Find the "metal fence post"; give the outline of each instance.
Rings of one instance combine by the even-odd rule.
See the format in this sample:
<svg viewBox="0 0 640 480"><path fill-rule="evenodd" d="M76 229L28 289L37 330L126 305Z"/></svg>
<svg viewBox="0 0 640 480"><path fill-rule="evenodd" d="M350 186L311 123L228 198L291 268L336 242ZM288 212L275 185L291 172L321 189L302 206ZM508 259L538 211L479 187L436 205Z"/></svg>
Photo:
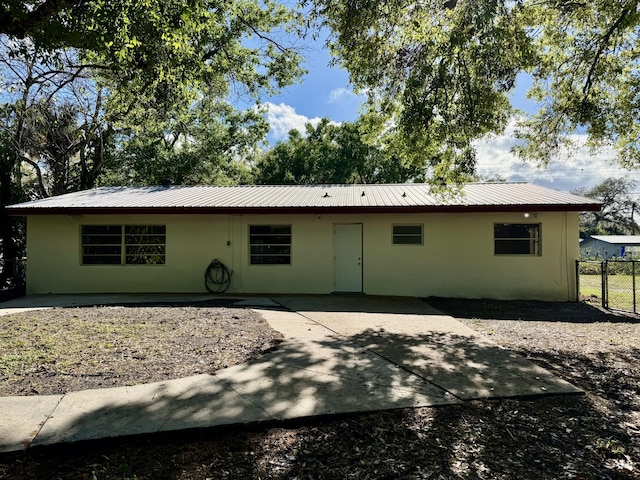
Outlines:
<svg viewBox="0 0 640 480"><path fill-rule="evenodd" d="M636 301L636 276L635 272L636 270L636 261L632 261L632 279L633 299L633 312L637 314Z"/></svg>
<svg viewBox="0 0 640 480"><path fill-rule="evenodd" d="M580 280L579 282L580 274L580 261L576 259L575 264L575 271L576 291L576 302L580 302Z"/></svg>
<svg viewBox="0 0 640 480"><path fill-rule="evenodd" d="M607 261L603 261L601 264L601 288L602 304L603 308L608 308L608 302L607 295L608 297L607 288Z"/></svg>

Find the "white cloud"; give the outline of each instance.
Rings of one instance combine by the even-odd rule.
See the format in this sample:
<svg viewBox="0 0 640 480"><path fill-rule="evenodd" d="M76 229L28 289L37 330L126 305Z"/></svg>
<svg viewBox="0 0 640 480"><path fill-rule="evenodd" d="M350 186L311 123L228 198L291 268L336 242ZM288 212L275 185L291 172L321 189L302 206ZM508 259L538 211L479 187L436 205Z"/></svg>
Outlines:
<svg viewBox="0 0 640 480"><path fill-rule="evenodd" d="M305 135L305 126L308 122L315 127L323 118L317 117L310 118L306 116L296 113L295 108L284 103L276 104L269 102L265 103L267 120L271 127L269 135L273 140L285 140L288 136L288 132L293 129L298 130L301 134ZM329 123L335 125L340 125L340 123L331 121Z"/></svg>
<svg viewBox="0 0 640 480"><path fill-rule="evenodd" d="M277 104L268 102L263 105L267 108L267 120L271 127L270 135L276 140L281 140L286 139L290 130L295 129L304 134L305 129L305 124L310 123L315 126L320 122L321 118L319 117L310 118L306 116L298 114L292 106L283 103Z"/></svg>
<svg viewBox="0 0 640 480"><path fill-rule="evenodd" d="M533 162L524 162L509 151L518 141L515 137L515 120L513 120L502 135L490 137L476 144L478 163L478 173L488 176L494 176L498 175L510 181L524 181L550 187L559 190L567 191L575 188L593 186L608 177L638 177L638 172L630 172L614 164L615 152L611 149L604 149L596 154L591 154L585 146L579 146L571 151L565 151L551 164L547 167L539 167ZM584 137L576 134L573 139L577 145L584 145Z"/></svg>
<svg viewBox="0 0 640 480"><path fill-rule="evenodd" d="M347 101L357 100L361 100L360 96L356 95L351 89L345 88L337 88L330 91L329 96L329 103L341 103Z"/></svg>

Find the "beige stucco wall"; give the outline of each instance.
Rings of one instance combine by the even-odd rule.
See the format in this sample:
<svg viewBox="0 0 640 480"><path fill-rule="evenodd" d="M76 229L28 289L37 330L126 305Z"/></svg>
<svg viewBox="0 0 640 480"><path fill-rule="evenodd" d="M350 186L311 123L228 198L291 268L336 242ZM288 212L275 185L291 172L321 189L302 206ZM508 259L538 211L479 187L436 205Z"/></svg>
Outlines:
<svg viewBox="0 0 640 480"><path fill-rule="evenodd" d="M554 300L575 300L574 260L579 256L577 213L541 212L525 221L542 225L542 256L495 256L493 252L493 223L525 223L522 213L489 214L321 215L207 216L203 215L123 216L29 216L28 221L27 254L27 293L164 292L204 292L204 271L211 259L217 258L234 271L230 293L330 293L334 290L333 263L333 225L337 223L361 223L363 227L363 289L366 294L424 296L449 296L475 298L532 298ZM82 266L80 254L80 227L84 224L166 224L166 264L161 266ZM249 265L248 228L252 224L292 224L292 265ZM392 223L420 223L424 225L424 245L392 245Z"/></svg>

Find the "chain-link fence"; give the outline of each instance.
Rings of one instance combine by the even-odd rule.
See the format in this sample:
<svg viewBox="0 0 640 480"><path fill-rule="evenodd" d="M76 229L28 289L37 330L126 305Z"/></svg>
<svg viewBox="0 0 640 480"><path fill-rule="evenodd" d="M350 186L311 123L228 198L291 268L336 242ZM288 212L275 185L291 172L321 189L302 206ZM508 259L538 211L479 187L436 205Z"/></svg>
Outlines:
<svg viewBox="0 0 640 480"><path fill-rule="evenodd" d="M609 261L576 261L578 300L593 303L599 304L606 308L629 311L637 314L639 306L638 289L639 285L637 277L640 273L639 261L607 260Z"/></svg>

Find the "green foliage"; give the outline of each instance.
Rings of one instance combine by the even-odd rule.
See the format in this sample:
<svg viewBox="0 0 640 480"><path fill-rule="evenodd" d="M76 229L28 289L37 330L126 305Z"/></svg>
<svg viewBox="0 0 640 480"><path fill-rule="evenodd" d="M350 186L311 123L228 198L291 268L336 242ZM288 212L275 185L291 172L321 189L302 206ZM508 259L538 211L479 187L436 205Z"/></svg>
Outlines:
<svg viewBox="0 0 640 480"><path fill-rule="evenodd" d="M535 29L534 42L540 61L532 71L535 83L528 95L542 106L534 116L522 122L518 135L526 142L516 151L524 157L534 159L546 165L564 148L574 146L574 138L570 134L586 134L586 144L594 151L601 147L612 146L617 150L619 164L630 167L640 167L640 153L637 100L640 89L638 78L638 61L639 55L637 31L640 20L637 3L614 0L596 0L587 2L526 2L527 7L523 21Z"/></svg>
<svg viewBox="0 0 640 480"><path fill-rule="evenodd" d="M58 51L71 48L80 52L83 60L110 75L112 79L134 91L165 90L167 95L182 94L201 83L211 86L217 83L223 90L229 81L244 86L252 93L289 84L300 73L298 52L277 42L271 34L294 29L301 19L290 9L273 1L238 0L221 2L208 0L128 0L59 1L49 0L37 2L11 0L0 5L0 32L12 39L29 39L29 42L18 42L14 54L23 58L35 52L55 64Z"/></svg>
<svg viewBox="0 0 640 480"><path fill-rule="evenodd" d="M167 181L182 185L205 184L251 184L252 178L249 163L269 129L264 118L254 110L239 112L227 104L208 99L204 99L178 118L144 124L144 130L130 128L128 134L120 133L117 148L98 179L100 185L158 185ZM144 116L142 111L136 112Z"/></svg>
<svg viewBox="0 0 640 480"><path fill-rule="evenodd" d="M635 185L634 181L623 178L608 178L599 184L591 188L584 188L573 190L572 193L599 200L602 204L602 210L594 212L585 212L580 214L580 237L585 238L591 235L633 235L640 231L638 226L633 217L638 207L629 195Z"/></svg>
<svg viewBox="0 0 640 480"><path fill-rule="evenodd" d="M346 67L356 88L368 94L366 124L371 137L377 138L401 154L403 160L416 164L427 164L436 183L451 181L464 181L475 173L475 153L472 142L491 132L503 131L511 114L508 94L515 84L517 74L525 67L533 66L535 58L531 40L519 19L520 7L517 3L492 1L466 2L423 2L409 6L405 2L393 1L354 2L319 1L318 14L334 33L330 46L339 63Z"/></svg>
<svg viewBox="0 0 640 480"><path fill-rule="evenodd" d="M290 130L287 142L279 142L259 159L256 165L255 181L259 184L326 184L349 183L390 183L424 179L424 172L419 166L405 166L399 158L388 151L365 143L360 132L361 125L357 123L344 123L340 125L333 124L326 118L320 121L316 127L310 124L306 125L305 136L296 130Z"/></svg>
<svg viewBox="0 0 640 480"><path fill-rule="evenodd" d="M596 0L590 2L481 0L427 0L416 3L397 1L307 0L306 4L314 5L315 19L332 30L329 45L338 63L347 68L355 89L368 94L366 122L370 137L394 148L406 161L427 166L434 183L460 182L473 175L476 163L474 142L490 133L501 133L509 119L516 115L521 119L517 134L522 141L513 151L545 166L577 140L584 139L593 152L603 147L615 147L622 166L640 167L640 132L637 103L640 92L637 37L640 15L636 1ZM532 75L535 83L528 95L539 104L539 110L532 116L513 111L509 97L520 74Z"/></svg>

